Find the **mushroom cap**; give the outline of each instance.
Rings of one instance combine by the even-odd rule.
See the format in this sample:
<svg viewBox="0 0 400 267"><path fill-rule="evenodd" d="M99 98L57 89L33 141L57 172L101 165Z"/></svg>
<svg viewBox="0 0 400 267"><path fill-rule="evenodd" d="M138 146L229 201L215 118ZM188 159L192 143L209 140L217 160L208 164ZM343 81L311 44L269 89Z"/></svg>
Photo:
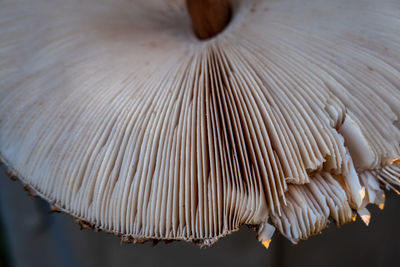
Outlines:
<svg viewBox="0 0 400 267"><path fill-rule="evenodd" d="M400 153L400 2L387 0L337 0L233 1L232 21L224 31L212 39L200 41L193 35L184 1L80 0L3 0L0 4L0 155L11 171L30 188L55 206L79 219L82 224L121 235L124 241L167 240L189 240L207 246L245 224L257 226L259 239L267 246L275 228L294 243L322 231L331 218L339 225L351 221L356 211L365 222L369 222L368 204L373 203L383 207L384 193L381 187L392 188L399 184L400 170L398 158Z"/></svg>

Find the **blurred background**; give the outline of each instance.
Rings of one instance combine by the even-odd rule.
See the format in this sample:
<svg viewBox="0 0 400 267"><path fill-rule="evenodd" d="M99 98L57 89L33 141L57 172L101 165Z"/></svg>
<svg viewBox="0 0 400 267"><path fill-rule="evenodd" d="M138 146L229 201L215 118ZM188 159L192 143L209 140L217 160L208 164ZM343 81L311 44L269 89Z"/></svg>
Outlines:
<svg viewBox="0 0 400 267"><path fill-rule="evenodd" d="M371 224L367 227L358 218L356 222L337 228L332 222L322 234L301 242L295 246L276 233L268 251L257 241L255 232L244 226L237 232L217 242L214 246L201 249L193 244L185 242L162 243L130 244L121 243L119 238L110 234L88 230L82 230L71 216L60 213L49 213L49 205L43 200L28 195L20 182L11 180L5 175L6 167L0 166L0 267L13 266L21 267L30 266L46 267L51 266L94 266L98 267L119 266L267 266L275 267L302 266L364 266L400 266L400 196L396 196L393 192L387 193L386 208L382 211L373 206L368 207L372 215Z"/></svg>

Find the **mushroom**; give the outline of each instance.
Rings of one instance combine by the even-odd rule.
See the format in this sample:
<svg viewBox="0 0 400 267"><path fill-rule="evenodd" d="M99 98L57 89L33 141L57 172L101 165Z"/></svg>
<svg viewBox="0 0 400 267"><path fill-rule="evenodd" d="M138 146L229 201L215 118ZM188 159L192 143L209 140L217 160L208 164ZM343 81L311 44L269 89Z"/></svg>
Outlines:
<svg viewBox="0 0 400 267"><path fill-rule="evenodd" d="M3 0L0 4L0 159L9 167L10 175L18 178L33 192L50 202L54 207L75 217L83 227L95 228L120 235L124 241L140 242L148 240L186 240L207 246L245 225L254 226L262 243L268 246L275 229L294 243L321 232L332 219L338 225L353 221L356 211L367 225L370 219L367 205L372 203L384 208L384 188L395 188L400 182L400 123L400 6L396 1L316 0L299 1L221 0L128 1L124 0L53 0Z"/></svg>

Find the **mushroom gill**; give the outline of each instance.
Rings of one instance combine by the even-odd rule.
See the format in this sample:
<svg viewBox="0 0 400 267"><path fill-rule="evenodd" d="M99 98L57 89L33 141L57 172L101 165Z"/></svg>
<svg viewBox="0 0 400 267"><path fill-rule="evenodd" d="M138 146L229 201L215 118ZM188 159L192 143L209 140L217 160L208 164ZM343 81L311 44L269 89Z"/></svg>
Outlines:
<svg viewBox="0 0 400 267"><path fill-rule="evenodd" d="M365 222L369 222L368 203L384 206L384 188L394 188L400 184L400 132L398 119L400 115L400 3L393 1L323 0L231 1L224 27L204 38L194 35L185 1L79 0L62 1L26 0L3 0L0 4L0 157L14 175L35 192L58 208L76 217L83 224L121 235L124 241L140 242L151 239L166 240L188 240L204 245L209 245L245 224L257 227L259 240L268 245L275 227L292 242L320 233L331 219L340 225L352 220L357 211Z"/></svg>

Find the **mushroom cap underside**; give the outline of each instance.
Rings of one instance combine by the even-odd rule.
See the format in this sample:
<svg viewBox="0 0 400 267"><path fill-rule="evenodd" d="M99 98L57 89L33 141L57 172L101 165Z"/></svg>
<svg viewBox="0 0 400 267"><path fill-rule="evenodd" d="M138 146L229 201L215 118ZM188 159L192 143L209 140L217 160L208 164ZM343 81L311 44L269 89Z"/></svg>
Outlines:
<svg viewBox="0 0 400 267"><path fill-rule="evenodd" d="M225 30L211 40L198 41L192 32L184 1L87 1L4 0L0 4L0 155L17 176L36 192L59 208L98 228L122 235L125 241L140 241L150 239L189 240L208 245L244 224L257 226L259 239L267 243L275 228L293 242L321 232L332 219L339 225L351 221L356 211L365 222L369 222L368 203L384 206L383 187L390 188L399 184L400 170L399 160L400 68L400 4L393 1L320 0L296 1L233 1L232 19Z"/></svg>

